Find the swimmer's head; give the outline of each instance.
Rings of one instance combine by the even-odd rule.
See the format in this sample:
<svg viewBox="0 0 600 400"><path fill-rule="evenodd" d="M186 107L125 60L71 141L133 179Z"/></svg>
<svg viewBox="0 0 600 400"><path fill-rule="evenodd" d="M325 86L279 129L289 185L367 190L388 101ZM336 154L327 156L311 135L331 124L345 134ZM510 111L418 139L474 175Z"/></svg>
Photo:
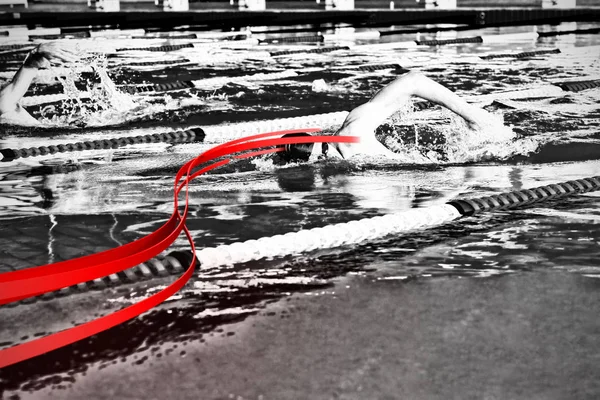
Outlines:
<svg viewBox="0 0 600 400"><path fill-rule="evenodd" d="M279 153L282 163L287 163L294 162L296 163L309 161L315 147L315 143L298 143L294 144L289 144L281 146L284 149ZM301 133L291 133L283 135L282 138L297 137L310 137L311 135L307 133L299 132ZM326 154L327 144L323 143L322 149L322 154Z"/></svg>

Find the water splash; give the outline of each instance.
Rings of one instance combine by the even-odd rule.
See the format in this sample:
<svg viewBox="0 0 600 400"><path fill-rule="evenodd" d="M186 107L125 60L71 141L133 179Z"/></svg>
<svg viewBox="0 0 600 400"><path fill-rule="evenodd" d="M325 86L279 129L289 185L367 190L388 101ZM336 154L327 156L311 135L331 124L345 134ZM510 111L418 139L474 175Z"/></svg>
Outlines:
<svg viewBox="0 0 600 400"><path fill-rule="evenodd" d="M97 55L80 60L74 64L64 77L56 75L67 97L59 107L51 106L41 109L41 122L46 125L61 126L67 125L82 126L99 126L123 123L134 117L138 117L143 114L147 103L144 99L135 97L120 91L107 74L107 58L103 55ZM83 78L80 66L91 67L96 74L93 78ZM85 89L81 90L77 87L76 82L85 82Z"/></svg>
<svg viewBox="0 0 600 400"><path fill-rule="evenodd" d="M528 154L536 150L540 143L532 138L518 138L511 127L504 125L503 116L499 114L492 114L485 125L476 130L470 128L462 118L445 109L440 112L425 112L417 113L410 107L403 107L384 124L377 129L376 136L382 143L396 154L403 161L413 163L463 163L498 160L505 160L517 155Z"/></svg>

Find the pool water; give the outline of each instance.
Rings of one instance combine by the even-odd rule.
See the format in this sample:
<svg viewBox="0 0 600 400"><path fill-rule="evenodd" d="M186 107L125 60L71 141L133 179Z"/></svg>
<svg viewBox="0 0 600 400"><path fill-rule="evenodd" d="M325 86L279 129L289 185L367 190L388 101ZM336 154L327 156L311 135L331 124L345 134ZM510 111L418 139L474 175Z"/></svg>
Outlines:
<svg viewBox="0 0 600 400"><path fill-rule="evenodd" d="M377 398L596 398L600 391L594 372L598 361L600 204L597 192L524 209L483 214L431 229L354 246L200 271L183 290L156 309L100 335L0 371L0 394L25 398L162 398L177 392L176 398L216 399ZM70 73L59 80L45 77L31 87L27 97L68 92L71 100L31 105L26 108L48 127L34 128L3 126L2 148L17 148L154 133L193 127L352 110L400 74L402 68L374 71L357 70L356 66L392 64L419 71L475 102L490 94L528 89L560 81L598 79L600 72L598 35L570 35L493 43L395 49L380 44L415 39L414 33L373 40L341 40L326 44L350 47L329 53L266 57L264 51L311 49L315 44L252 44L220 41L164 53L131 51L87 58L102 73ZM505 123L505 129L492 122L486 131L473 134L452 114L434 106L420 111L406 107L377 131L380 139L396 151L397 158L314 159L305 164L276 165L270 157L240 160L196 180L190 188L190 213L187 224L199 249L443 203L458 198L475 197L600 175L600 92L596 89L530 98L500 98L479 103ZM156 143L23 159L0 164L0 273L100 252L142 237L161 226L172 213L172 180L182 164L224 139L208 135L202 143ZM118 309L159 290L174 278L167 277L0 309L0 349L63 329ZM232 77L232 83L208 85L180 91L134 95L117 90L119 86L205 80L216 77ZM79 40L85 49L113 49L203 42L200 39L141 39ZM559 26L501 28L419 35L420 40L594 27L572 23ZM532 57L482 59L480 55L558 48L561 52ZM294 71L296 76L252 82L248 74ZM168 251L189 249L182 236ZM19 64L6 62L0 72L14 71ZM92 99L76 97L82 90L95 93ZM327 133L335 132L336 126L323 126ZM157 60L154 66L134 64Z"/></svg>

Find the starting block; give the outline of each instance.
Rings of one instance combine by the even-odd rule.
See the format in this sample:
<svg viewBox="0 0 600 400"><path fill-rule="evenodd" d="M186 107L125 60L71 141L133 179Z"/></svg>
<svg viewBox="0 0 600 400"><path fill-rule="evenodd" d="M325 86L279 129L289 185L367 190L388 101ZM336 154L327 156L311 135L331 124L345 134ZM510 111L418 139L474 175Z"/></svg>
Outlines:
<svg viewBox="0 0 600 400"><path fill-rule="evenodd" d="M16 5L24 5L26 9L27 7L28 9L28 1L26 0L0 0L0 6L4 5L8 5L9 6L12 8Z"/></svg>
<svg viewBox="0 0 600 400"><path fill-rule="evenodd" d="M354 10L355 6L354 0L316 0L316 2L326 10Z"/></svg>
<svg viewBox="0 0 600 400"><path fill-rule="evenodd" d="M240 10L248 10L259 11L266 10L266 0L230 0L230 5L234 6Z"/></svg>
<svg viewBox="0 0 600 400"><path fill-rule="evenodd" d="M575 8L576 6L576 0L542 0L541 8Z"/></svg>
<svg viewBox="0 0 600 400"><path fill-rule="evenodd" d="M189 0L155 0L155 5L160 8L164 11L189 11Z"/></svg>
<svg viewBox="0 0 600 400"><path fill-rule="evenodd" d="M120 11L120 0L88 0L88 7L100 12L113 12Z"/></svg>

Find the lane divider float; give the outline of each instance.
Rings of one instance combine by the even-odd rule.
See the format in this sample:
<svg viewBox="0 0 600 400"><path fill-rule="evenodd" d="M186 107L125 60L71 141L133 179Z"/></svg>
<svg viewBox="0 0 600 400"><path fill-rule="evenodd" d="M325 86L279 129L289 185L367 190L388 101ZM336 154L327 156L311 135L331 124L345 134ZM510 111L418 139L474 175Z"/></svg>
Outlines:
<svg viewBox="0 0 600 400"><path fill-rule="evenodd" d="M351 245L392 235L439 225L464 216L471 216L478 213L519 208L541 202L594 191L600 190L600 177L592 177L566 182L499 194L486 197L453 200L441 206L416 209L317 228L221 246L195 251L202 270L265 258L277 257L324 249ZM92 290L101 290L107 287L130 284L150 279L155 279L180 273L192 258L192 253L184 251L176 251L163 258L154 258L133 268L109 276L73 286L21 301L22 304L30 304L37 301L43 301L58 297L83 293Z"/></svg>
<svg viewBox="0 0 600 400"><path fill-rule="evenodd" d="M182 59L168 60L141 61L126 62L113 65L114 66L122 67L126 68L135 67L140 67L155 66L158 68L162 68L166 65L171 65L188 63L191 61L186 58L180 58Z"/></svg>
<svg viewBox="0 0 600 400"><path fill-rule="evenodd" d="M194 33L177 35L159 36L148 35L138 36L131 36L131 39L151 39L149 40L155 39L175 40L180 39L198 39L198 35Z"/></svg>
<svg viewBox="0 0 600 400"><path fill-rule="evenodd" d="M156 84L127 85L117 86L119 90L133 95L136 94L158 92L163 92L185 90L195 87L194 83L190 81L174 81L176 82L171 82Z"/></svg>
<svg viewBox="0 0 600 400"><path fill-rule="evenodd" d="M76 142L63 144L33 147L17 149L0 149L0 161L5 162L9 162L21 158L41 156L52 154L77 151L96 150L114 149L128 145L165 142L169 143L178 142L202 142L205 137L204 131L200 128L193 128L180 131L176 131L124 137Z"/></svg>
<svg viewBox="0 0 600 400"><path fill-rule="evenodd" d="M485 59L510 58L525 58L549 54L559 54L561 53L560 49L547 49L541 50L530 51L515 53L509 53L491 54L480 56L481 59Z"/></svg>
<svg viewBox="0 0 600 400"><path fill-rule="evenodd" d="M6 304L4 307L15 307L19 305L30 305L40 301L47 301L67 296L87 293L91 291L100 291L109 288L131 284L149 280L162 278L183 273L192 260L192 256L190 252L178 251L174 251L165 256L160 256L152 258L132 268L128 269L100 278L63 288L59 290L48 292L42 295L30 297L19 301Z"/></svg>
<svg viewBox="0 0 600 400"><path fill-rule="evenodd" d="M325 39L324 35L306 35L302 36L286 36L282 37L272 38L257 39L259 44L267 44L290 43L304 43L323 42Z"/></svg>
<svg viewBox="0 0 600 400"><path fill-rule="evenodd" d="M349 46L331 46L329 47L323 47L311 49L295 50L273 51L269 53L272 57L277 57L290 55L305 54L316 54L327 53L337 51L351 50Z"/></svg>
<svg viewBox="0 0 600 400"><path fill-rule="evenodd" d="M470 37L447 39L420 40L415 41L417 45L423 46L438 46L452 44L475 43L483 43L483 39L480 35L476 37Z"/></svg>
<svg viewBox="0 0 600 400"><path fill-rule="evenodd" d="M267 258L294 255L317 250L353 245L390 236L428 228L450 222L464 216L469 216L482 212L513 209L530 205L549 200L600 190L600 176L511 192L485 197L451 201L443 205L424 208L416 208L401 212L305 230L279 235L198 250L195 254L202 270Z"/></svg>
<svg viewBox="0 0 600 400"><path fill-rule="evenodd" d="M600 87L600 80L587 80L583 81L573 81L554 83L562 89L566 91L577 92L589 89L592 89Z"/></svg>
<svg viewBox="0 0 600 400"><path fill-rule="evenodd" d="M194 48L194 44L188 43L189 44L169 45L160 46L152 47L145 47L117 48L115 52L134 51L140 51L161 52L165 52L174 51L186 48Z"/></svg>

